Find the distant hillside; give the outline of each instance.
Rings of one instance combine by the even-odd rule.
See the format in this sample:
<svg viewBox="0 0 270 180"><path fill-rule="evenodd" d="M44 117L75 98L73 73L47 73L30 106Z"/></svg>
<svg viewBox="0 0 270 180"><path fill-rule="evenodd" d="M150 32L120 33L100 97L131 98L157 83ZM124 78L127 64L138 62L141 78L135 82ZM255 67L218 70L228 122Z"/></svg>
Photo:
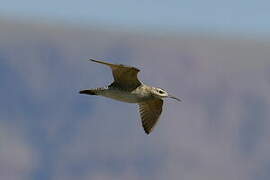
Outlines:
<svg viewBox="0 0 270 180"><path fill-rule="evenodd" d="M148 63L159 62L158 66L166 64L170 68L175 68L167 62L173 62L177 61L184 63L181 67L186 69L192 65L202 64L196 68L204 68L203 64L207 64L208 68L217 64L221 67L231 66L226 70L237 71L238 66L247 66L256 67L266 65L269 61L269 57L270 41L255 40L232 37L223 37L207 35L193 34L181 34L165 35L161 36L148 33L143 33L112 31L95 27L88 27L88 29L66 25L29 23L25 22L13 22L0 19L0 45L2 54L7 49L15 49L17 54L23 51L25 55L35 50L42 51L53 51L63 58L72 60L86 59L90 57L97 58L110 59L121 62L128 61L136 61L145 65Z"/></svg>

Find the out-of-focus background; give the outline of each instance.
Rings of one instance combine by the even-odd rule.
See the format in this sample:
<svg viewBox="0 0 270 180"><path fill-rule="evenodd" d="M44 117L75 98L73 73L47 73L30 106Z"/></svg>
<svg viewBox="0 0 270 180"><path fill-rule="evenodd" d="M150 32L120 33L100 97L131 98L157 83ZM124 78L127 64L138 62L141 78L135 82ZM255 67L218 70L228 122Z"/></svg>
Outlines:
<svg viewBox="0 0 270 180"><path fill-rule="evenodd" d="M106 1L60 1L10 0L1 3L0 12L0 179L7 180L94 180L121 179L138 180L145 179L196 180L263 180L270 179L270 60L270 2L261 0L257 1L231 0L218 2L209 0L169 1L122 0ZM99 87L109 84L112 80L110 68L86 61L89 57L111 62L132 65L141 69L139 76L142 81L150 85L161 87L184 100L181 104L171 99L166 100L163 113L154 131L148 137L143 131L136 105L123 103L104 98L79 95L78 90Z"/></svg>

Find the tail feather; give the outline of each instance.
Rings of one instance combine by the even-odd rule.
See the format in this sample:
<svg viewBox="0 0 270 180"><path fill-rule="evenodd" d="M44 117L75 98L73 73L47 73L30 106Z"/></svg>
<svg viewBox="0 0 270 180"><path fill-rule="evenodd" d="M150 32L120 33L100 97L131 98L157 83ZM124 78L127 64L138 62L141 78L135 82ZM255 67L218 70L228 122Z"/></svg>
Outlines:
<svg viewBox="0 0 270 180"><path fill-rule="evenodd" d="M101 88L90 89L84 90L79 91L80 94L94 95L98 95L102 94L103 91L108 89L108 87L103 87Z"/></svg>
<svg viewBox="0 0 270 180"><path fill-rule="evenodd" d="M94 90L88 89L90 90L85 90L79 91L80 94L84 94L93 95L97 95L96 90Z"/></svg>

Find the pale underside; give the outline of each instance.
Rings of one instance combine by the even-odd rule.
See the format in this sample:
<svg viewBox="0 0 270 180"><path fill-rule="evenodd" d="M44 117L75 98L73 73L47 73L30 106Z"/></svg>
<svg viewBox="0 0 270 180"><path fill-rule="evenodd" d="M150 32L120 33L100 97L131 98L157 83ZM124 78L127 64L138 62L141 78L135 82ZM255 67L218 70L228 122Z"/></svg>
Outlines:
<svg viewBox="0 0 270 180"><path fill-rule="evenodd" d="M116 87L109 86L108 89L105 89L99 92L98 94L102 96L110 98L116 100L129 103L139 103L148 100L153 99L153 95L152 97L148 90L150 87L147 86L142 84L143 85L141 85L132 91L128 91L120 89L119 89Z"/></svg>

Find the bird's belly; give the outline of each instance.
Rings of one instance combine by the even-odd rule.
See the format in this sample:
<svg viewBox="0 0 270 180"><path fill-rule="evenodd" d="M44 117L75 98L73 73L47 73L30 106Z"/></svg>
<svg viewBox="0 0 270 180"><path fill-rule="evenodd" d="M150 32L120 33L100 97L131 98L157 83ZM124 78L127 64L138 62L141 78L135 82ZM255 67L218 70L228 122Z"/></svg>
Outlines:
<svg viewBox="0 0 270 180"><path fill-rule="evenodd" d="M129 103L138 103L145 100L145 98L137 94L132 93L123 91L111 90L107 91L105 91L101 94L100 95L116 100Z"/></svg>

